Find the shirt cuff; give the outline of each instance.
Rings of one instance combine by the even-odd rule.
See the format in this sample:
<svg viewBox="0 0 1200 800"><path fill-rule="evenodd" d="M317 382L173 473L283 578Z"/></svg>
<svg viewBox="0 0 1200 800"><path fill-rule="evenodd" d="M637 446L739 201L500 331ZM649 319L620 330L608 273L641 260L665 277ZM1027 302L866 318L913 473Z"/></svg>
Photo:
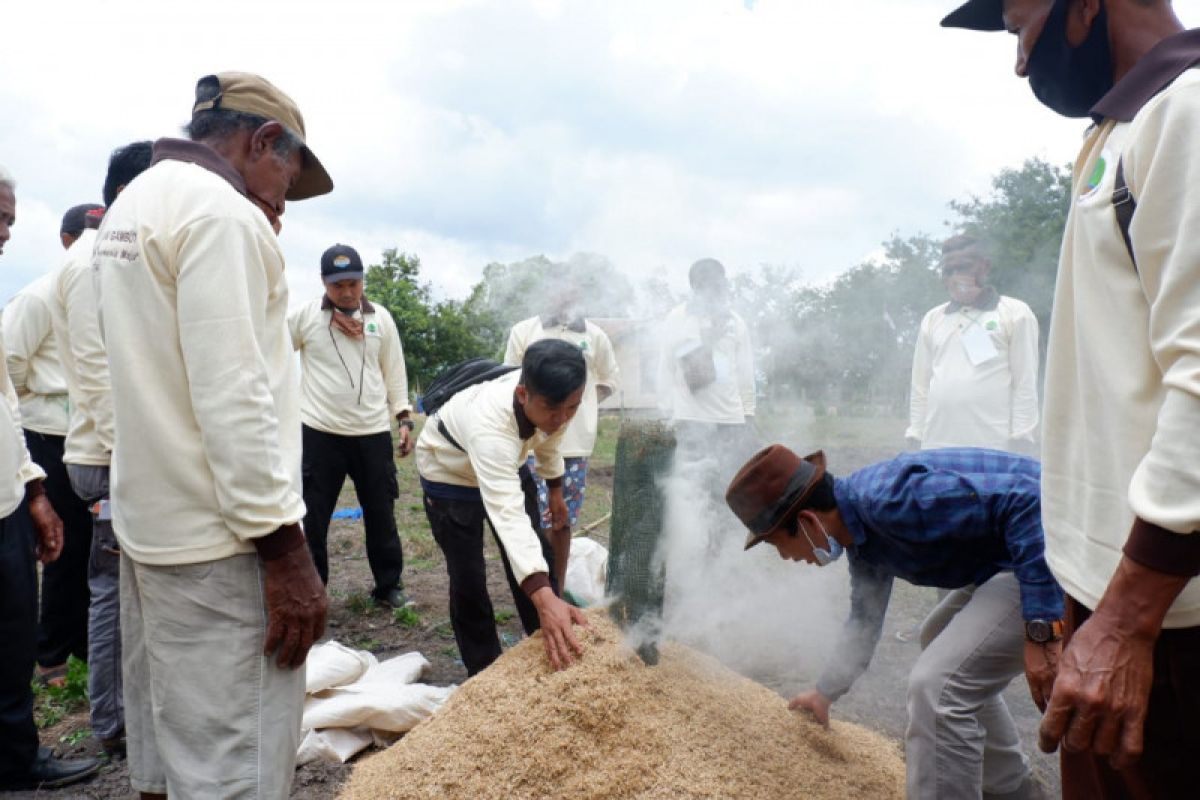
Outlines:
<svg viewBox="0 0 1200 800"><path fill-rule="evenodd" d="M303 531L299 523L293 523L282 526L272 533L252 540L260 558L264 561L273 561L305 545L306 541Z"/></svg>
<svg viewBox="0 0 1200 800"><path fill-rule="evenodd" d="M1023 617L1025 621L1038 620L1059 620L1065 615L1064 597L1061 589L1052 578L1046 583L1020 583L1020 591Z"/></svg>
<svg viewBox="0 0 1200 800"><path fill-rule="evenodd" d="M1170 575L1193 577L1200 575L1200 532L1185 534L1176 533L1137 517L1123 551L1125 556L1147 568Z"/></svg>
<svg viewBox="0 0 1200 800"><path fill-rule="evenodd" d="M543 588L551 586L548 573L544 572L536 572L526 577L520 584L522 590L527 596L531 597L537 591Z"/></svg>

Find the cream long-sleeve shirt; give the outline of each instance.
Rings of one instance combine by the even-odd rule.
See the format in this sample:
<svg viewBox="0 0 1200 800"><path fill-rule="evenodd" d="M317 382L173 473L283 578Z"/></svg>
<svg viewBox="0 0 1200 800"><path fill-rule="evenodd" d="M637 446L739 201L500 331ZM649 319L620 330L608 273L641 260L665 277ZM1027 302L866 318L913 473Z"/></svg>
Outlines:
<svg viewBox="0 0 1200 800"><path fill-rule="evenodd" d="M0 519L10 516L24 499L26 482L45 477L45 473L31 458L24 438L17 394L8 373L4 351L4 341L0 333L0 386L4 394L4 402L0 403Z"/></svg>
<svg viewBox="0 0 1200 800"><path fill-rule="evenodd" d="M255 551L251 541L304 518L300 489L300 431L298 378L287 322L288 292L280 244L262 212L239 191L244 185L229 163L201 144L164 139L155 144L155 163L124 190L107 214L99 232L96 253L103 328L109 356L116 436L112 468L114 526L125 553L142 564L175 565L204 562Z"/></svg>
<svg viewBox="0 0 1200 800"><path fill-rule="evenodd" d="M69 430L70 410L68 386L59 355L53 328L53 308L57 301L54 272L39 278L19 292L6 306L3 317L3 331L7 349L7 367L19 400L23 427L46 435L65 436Z"/></svg>
<svg viewBox="0 0 1200 800"><path fill-rule="evenodd" d="M756 411L755 378L749 328L738 314L730 312L717 324L709 318L692 312L690 303L683 303L668 313L661 326L660 335L661 347L656 391L661 406L673 420L729 424L741 424ZM711 349L715 381L693 392L687 382L681 358L688 352L706 343Z"/></svg>
<svg viewBox="0 0 1200 800"><path fill-rule="evenodd" d="M1090 132L1074 170L1073 200L1064 237L1051 322L1047 366L1042 481L1046 560L1067 593L1093 609L1105 591L1127 544L1133 545L1135 516L1158 528L1163 539L1200 536L1200 195L1200 71L1190 69L1145 104L1129 124L1108 119ZM1117 224L1112 198L1118 161L1137 204L1130 231L1137 264L1131 264ZM1200 626L1200 579L1191 579L1164 619L1167 628ZM1179 549L1195 554L1195 544Z"/></svg>
<svg viewBox="0 0 1200 800"><path fill-rule="evenodd" d="M1039 417L1037 391L1038 369L1038 320L1025 302L1001 295L994 310L944 304L933 309L922 319L914 355L910 399L910 424L905 436L921 441L923 449L954 447L980 447L1007 451L1022 442L1031 451ZM975 345L982 350L971 351L964 339L969 336L981 337L991 344Z"/></svg>
<svg viewBox="0 0 1200 800"><path fill-rule="evenodd" d="M597 434L599 401L597 388L602 385L614 393L618 389L619 370L613 346L604 331L590 321L584 321L584 329L580 330L556 322L547 327L541 317L533 317L515 324L509 334L505 358L505 364L520 366L524 353L531 344L542 339L552 338L566 341L580 348L587 364L587 379L581 406L563 434L561 450L563 457L589 457L593 451Z"/></svg>
<svg viewBox="0 0 1200 800"><path fill-rule="evenodd" d="M64 463L94 466L108 466L111 461L114 439L114 421L108 360L99 320L99 303L92 266L92 257L96 239L96 230L86 229L68 250L62 267L52 274L55 296L52 308L52 322L72 406L71 423L64 448Z"/></svg>
<svg viewBox="0 0 1200 800"><path fill-rule="evenodd" d="M527 516L518 471L532 451L536 457L538 474L547 479L562 477L565 464L560 451L563 429L551 435L536 430L529 439L521 439L514 408L514 391L521 377L518 370L494 380L468 387L451 397L425 425L416 445L415 458L419 474L425 481L478 488L488 516L506 551L516 579L519 584L532 574L548 572L540 541ZM454 446L437 430L439 418L452 437L463 449Z"/></svg>
<svg viewBox="0 0 1200 800"><path fill-rule="evenodd" d="M301 356L301 420L307 426L331 434L350 436L368 435L390 430L391 418L411 409L402 344L394 320L384 307L366 302L353 316L363 323L364 339L351 339L330 323L334 311L323 296L291 312L288 321L292 343Z"/></svg>

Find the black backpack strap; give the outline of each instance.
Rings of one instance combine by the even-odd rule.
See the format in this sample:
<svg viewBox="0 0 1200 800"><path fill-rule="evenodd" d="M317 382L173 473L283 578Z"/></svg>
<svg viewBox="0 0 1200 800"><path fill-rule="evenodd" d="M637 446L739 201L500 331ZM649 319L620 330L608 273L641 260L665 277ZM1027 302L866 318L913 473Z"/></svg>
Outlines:
<svg viewBox="0 0 1200 800"><path fill-rule="evenodd" d="M1117 166L1112 202L1120 231L1131 261L1136 272L1137 265L1130 234L1130 228L1137 203L1126 183L1123 165L1123 159L1119 159Z"/></svg>
<svg viewBox="0 0 1200 800"><path fill-rule="evenodd" d="M437 428L440 434L454 447L465 453L465 449L452 437L442 420L438 417L437 424Z"/></svg>

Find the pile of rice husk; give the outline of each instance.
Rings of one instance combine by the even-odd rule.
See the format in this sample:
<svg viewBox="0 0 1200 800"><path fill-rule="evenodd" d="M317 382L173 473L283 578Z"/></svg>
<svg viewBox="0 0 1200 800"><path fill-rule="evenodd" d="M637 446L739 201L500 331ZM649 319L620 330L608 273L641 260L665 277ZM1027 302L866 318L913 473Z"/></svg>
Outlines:
<svg viewBox="0 0 1200 800"><path fill-rule="evenodd" d="M556 673L550 669L539 633L508 651L493 665L461 686L439 711L389 749L360 762L339 796L345 800L377 800L381 798L563 800L613 800L617 798L754 798L760 800L795 798L903 798L905 769L896 743L856 725L835 721L828 731L803 714L791 713L779 695L728 670L713 659L676 643L664 645L659 665L647 668L622 642L621 633L603 612L589 612L590 629L580 629L586 654L571 667Z"/></svg>

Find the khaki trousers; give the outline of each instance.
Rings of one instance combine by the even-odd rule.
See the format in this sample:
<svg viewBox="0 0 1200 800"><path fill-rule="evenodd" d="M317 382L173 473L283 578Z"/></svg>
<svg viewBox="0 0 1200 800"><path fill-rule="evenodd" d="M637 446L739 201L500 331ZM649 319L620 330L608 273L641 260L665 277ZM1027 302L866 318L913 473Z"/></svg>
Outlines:
<svg viewBox="0 0 1200 800"><path fill-rule="evenodd" d="M221 798L283 800L289 796L299 739L305 688L305 669L284 670L263 655L267 620L261 563L254 553L208 562L178 566L152 566L137 563L122 553L120 575L125 703L129 770L134 790L167 794L174 800Z"/></svg>

